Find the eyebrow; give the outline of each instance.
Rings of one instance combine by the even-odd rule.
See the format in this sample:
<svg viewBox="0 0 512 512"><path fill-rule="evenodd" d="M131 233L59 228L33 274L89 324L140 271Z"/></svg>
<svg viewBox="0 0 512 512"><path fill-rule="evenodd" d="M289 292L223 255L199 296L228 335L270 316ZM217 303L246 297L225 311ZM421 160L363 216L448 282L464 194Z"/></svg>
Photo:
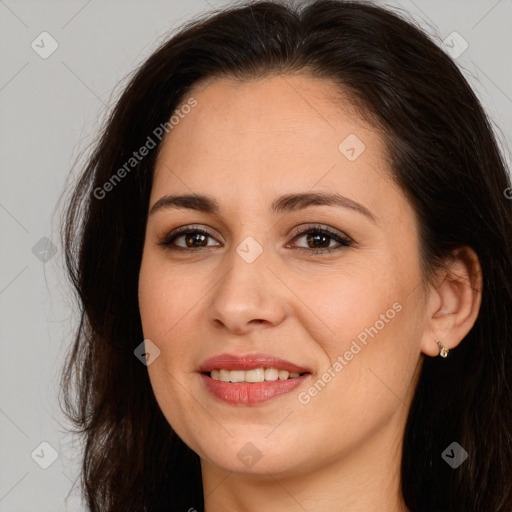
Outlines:
<svg viewBox="0 0 512 512"><path fill-rule="evenodd" d="M336 193L314 192L298 193L284 195L274 200L270 207L270 213L274 215L282 214L306 208L315 205L339 207L352 210L362 214L374 222L376 221L375 216L363 205L355 201ZM197 194L187 194L185 195L166 195L162 197L154 203L149 212L150 216L158 211L176 208L177 209L190 209L211 214L217 214L221 211L218 202L213 198L205 195Z"/></svg>

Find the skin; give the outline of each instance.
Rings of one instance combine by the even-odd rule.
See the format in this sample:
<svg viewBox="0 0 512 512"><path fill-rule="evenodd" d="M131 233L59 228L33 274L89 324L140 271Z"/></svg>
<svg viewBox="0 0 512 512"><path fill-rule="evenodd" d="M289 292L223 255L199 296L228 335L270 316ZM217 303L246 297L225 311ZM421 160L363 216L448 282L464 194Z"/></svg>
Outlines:
<svg viewBox="0 0 512 512"><path fill-rule="evenodd" d="M286 74L245 82L216 79L197 86L190 94L199 104L168 133L158 155L149 209L164 195L194 193L212 195L220 204L219 214L172 208L158 210L148 218L139 285L139 301L144 334L161 352L148 369L152 387L163 413L178 435L201 457L206 512L229 511L407 511L399 491L399 473L403 431L423 358L439 355L436 339L452 350L473 326L480 304L481 279L478 258L469 247L456 251L448 269L439 272L433 282L422 285L417 218L405 196L392 180L383 136L359 115L333 84L304 74ZM313 375L296 390L262 404L246 406L225 404L208 393L197 371L204 359L223 353L246 354L261 352L272 355L310 369ZM317 205L278 215L268 212L272 201L282 194L313 191L336 192L367 207L375 221L352 209ZM299 402L298 393L306 391L348 350L358 335L385 315L395 302L403 307L361 349L306 405ZM158 244L172 230L189 224L210 231L207 250L188 240L188 252L171 251ZM342 247L332 238L308 243L308 235L291 236L298 226L307 230L313 223L328 227L353 239L351 247ZM366 145L358 158L351 162L337 147L351 133ZM264 251L250 264L235 250L250 235ZM247 442L254 445L261 458L250 467L236 455ZM340 247L331 253L315 253L315 247ZM187 240L182 235L173 243L185 248Z"/></svg>

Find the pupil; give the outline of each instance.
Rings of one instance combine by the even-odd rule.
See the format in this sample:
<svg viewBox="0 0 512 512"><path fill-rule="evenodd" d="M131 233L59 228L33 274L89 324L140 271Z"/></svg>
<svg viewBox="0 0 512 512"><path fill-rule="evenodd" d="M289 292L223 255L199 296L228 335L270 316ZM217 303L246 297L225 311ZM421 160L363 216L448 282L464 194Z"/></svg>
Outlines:
<svg viewBox="0 0 512 512"><path fill-rule="evenodd" d="M325 235L323 234L319 234L311 235L311 233L308 237L308 244L312 239L316 239L314 243L320 239L324 239L329 238ZM320 246L315 244L313 248L318 247ZM329 245L327 242L327 246Z"/></svg>
<svg viewBox="0 0 512 512"><path fill-rule="evenodd" d="M193 234L187 237L187 245L190 240L192 246L196 246L198 245L194 243L194 240L198 237L202 237L204 242L206 237L204 234L196 233ZM199 246L203 246L205 245L204 243Z"/></svg>

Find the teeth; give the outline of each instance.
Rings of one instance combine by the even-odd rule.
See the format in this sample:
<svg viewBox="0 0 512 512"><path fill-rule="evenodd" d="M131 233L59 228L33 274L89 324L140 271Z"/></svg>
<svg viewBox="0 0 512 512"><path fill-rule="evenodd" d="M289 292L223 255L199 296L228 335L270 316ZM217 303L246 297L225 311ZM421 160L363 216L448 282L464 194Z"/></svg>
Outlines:
<svg viewBox="0 0 512 512"><path fill-rule="evenodd" d="M278 378L278 370L274 368L268 368L266 369L265 370L265 374L264 376L266 381L276 381Z"/></svg>
<svg viewBox="0 0 512 512"><path fill-rule="evenodd" d="M244 371L240 372L242 374L242 378L241 381L245 380L247 382L262 382L265 380L265 376L264 369L262 368L257 368L259 369L255 369L243 372ZM245 379L243 379L244 374L245 374Z"/></svg>
<svg viewBox="0 0 512 512"><path fill-rule="evenodd" d="M245 377L245 371L233 371L233 370L229 372L229 378L230 382L243 382Z"/></svg>
<svg viewBox="0 0 512 512"><path fill-rule="evenodd" d="M274 368L259 368L247 371L239 370L233 370L215 369L211 371L211 379L218 380L225 382L243 382L254 383L266 381L286 380L290 378L295 378L299 377L300 373L290 373L284 370L278 370Z"/></svg>

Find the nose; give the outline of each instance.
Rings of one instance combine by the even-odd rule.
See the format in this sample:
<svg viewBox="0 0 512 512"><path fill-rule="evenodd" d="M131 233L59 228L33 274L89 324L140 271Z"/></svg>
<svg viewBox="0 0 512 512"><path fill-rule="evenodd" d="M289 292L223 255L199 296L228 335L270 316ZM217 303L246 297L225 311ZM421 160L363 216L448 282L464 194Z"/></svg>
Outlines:
<svg viewBox="0 0 512 512"><path fill-rule="evenodd" d="M213 294L209 295L210 299L208 310L209 321L218 329L224 329L234 334L240 335L249 332L259 325L270 326L275 326L282 322L286 315L285 286L278 278L271 262L264 256L265 252L250 263L233 250L233 254L228 263L228 269L219 280Z"/></svg>

